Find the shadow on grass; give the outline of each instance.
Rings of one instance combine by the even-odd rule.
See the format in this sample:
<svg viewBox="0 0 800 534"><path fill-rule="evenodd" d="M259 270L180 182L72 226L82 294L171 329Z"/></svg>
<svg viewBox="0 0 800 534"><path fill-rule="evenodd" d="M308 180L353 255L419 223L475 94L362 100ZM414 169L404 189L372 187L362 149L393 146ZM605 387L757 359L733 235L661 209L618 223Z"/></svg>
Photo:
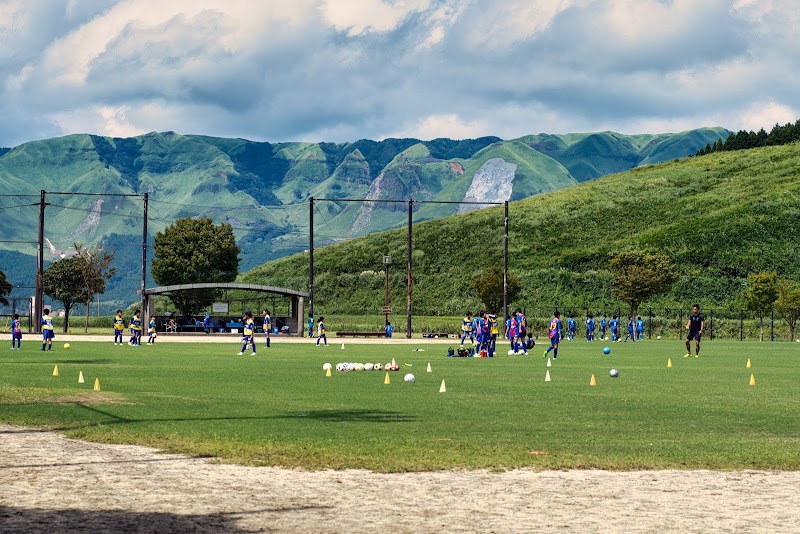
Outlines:
<svg viewBox="0 0 800 534"><path fill-rule="evenodd" d="M88 359L72 360L67 357L62 358L43 360L19 360L3 361L2 363L5 365L21 364L26 366L33 365L46 365L51 366L56 364L63 365L81 364L88 365L94 365L92 364L103 365L117 363L115 360L109 359Z"/></svg>
<svg viewBox="0 0 800 534"><path fill-rule="evenodd" d="M201 421L244 421L284 419L306 419L315 421L345 423L351 422L376 423L399 423L415 421L418 417L394 411L366 410L331 410L287 413L280 415L256 416L187 417L161 418L126 418L77 401L75 405L99 415L106 417L108 420L61 426L54 429L58 431L65 431L104 425L160 422Z"/></svg>
<svg viewBox="0 0 800 534"><path fill-rule="evenodd" d="M237 517L248 515L265 515L262 526L265 532L273 530L265 514L291 513L304 513L311 510L325 510L331 507L317 506L296 506L250 511L189 515L151 512L147 513L119 510L86 510L66 509L54 510L34 509L0 506L0 530L5 533L95 532L137 532L160 533L189 532L224 532L228 533L251 532L240 528L236 525Z"/></svg>

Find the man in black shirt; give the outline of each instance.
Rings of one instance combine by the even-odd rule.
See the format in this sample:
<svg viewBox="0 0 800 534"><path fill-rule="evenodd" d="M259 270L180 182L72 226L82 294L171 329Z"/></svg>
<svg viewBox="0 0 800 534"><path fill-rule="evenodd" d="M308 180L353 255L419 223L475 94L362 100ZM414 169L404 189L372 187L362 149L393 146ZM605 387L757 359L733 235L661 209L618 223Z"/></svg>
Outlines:
<svg viewBox="0 0 800 534"><path fill-rule="evenodd" d="M695 304L692 309L692 313L687 321L686 326L688 333L685 343L687 352L685 356L687 358L691 356L691 347L690 342L695 339L695 358L699 357L700 345L701 337L704 330L704 317L700 312L700 308L698 304Z"/></svg>

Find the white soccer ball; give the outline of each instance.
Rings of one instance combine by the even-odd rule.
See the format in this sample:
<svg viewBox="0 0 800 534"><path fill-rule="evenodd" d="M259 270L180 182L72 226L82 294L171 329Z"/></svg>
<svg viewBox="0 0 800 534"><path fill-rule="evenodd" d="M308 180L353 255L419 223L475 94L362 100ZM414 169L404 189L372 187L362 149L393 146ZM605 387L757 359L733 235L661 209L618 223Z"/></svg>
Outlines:
<svg viewBox="0 0 800 534"><path fill-rule="evenodd" d="M367 371L372 371L374 366L373 365L372 363L367 363L363 365L364 370Z"/></svg>
<svg viewBox="0 0 800 534"><path fill-rule="evenodd" d="M611 369L609 374L611 378L612 377L615 378L619 376L619 373L617 369L616 368L612 368L614 369Z"/></svg>
<svg viewBox="0 0 800 534"><path fill-rule="evenodd" d="M405 375L404 380L407 383L413 383L415 380L415 376L412 374L410 373Z"/></svg>
<svg viewBox="0 0 800 534"><path fill-rule="evenodd" d="M325 363L323 366L323 370L326 371L332 369L332 365L329 363Z"/></svg>
<svg viewBox="0 0 800 534"><path fill-rule="evenodd" d="M337 363L335 367L335 370L339 372L340 372L344 371L343 364L341 363Z"/></svg>
<svg viewBox="0 0 800 534"><path fill-rule="evenodd" d="M385 370L390 371L394 370L391 364L392 363L386 363L384 367Z"/></svg>
<svg viewBox="0 0 800 534"><path fill-rule="evenodd" d="M373 365L373 370L377 371L381 371L383 368L382 364L378 363L377 363Z"/></svg>
<svg viewBox="0 0 800 534"><path fill-rule="evenodd" d="M358 371L364 371L365 369L365 365L362 363L359 363L355 364L355 370Z"/></svg>
<svg viewBox="0 0 800 534"><path fill-rule="evenodd" d="M656 339L661 339L661 338L660 334L659 336L656 336Z"/></svg>

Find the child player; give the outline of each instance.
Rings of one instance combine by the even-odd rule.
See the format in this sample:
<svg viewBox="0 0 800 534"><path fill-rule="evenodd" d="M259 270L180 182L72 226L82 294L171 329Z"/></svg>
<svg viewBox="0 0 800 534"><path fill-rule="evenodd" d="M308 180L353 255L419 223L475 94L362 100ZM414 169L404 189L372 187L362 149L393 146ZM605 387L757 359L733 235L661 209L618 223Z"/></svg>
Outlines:
<svg viewBox="0 0 800 534"><path fill-rule="evenodd" d="M156 322L154 317L151 317L149 323L148 331L149 335L147 343L148 346L154 345L155 340L157 336L156 329Z"/></svg>
<svg viewBox="0 0 800 534"><path fill-rule="evenodd" d="M142 327L141 314L140 310L136 310L134 314L129 323L130 338L129 343L130 346L140 346Z"/></svg>
<svg viewBox="0 0 800 534"><path fill-rule="evenodd" d="M467 336L468 338L469 336L471 343L473 339L472 332L473 332L472 328L473 322L471 313L467 312L465 316L462 320L461 331L462 329L462 335L460 344L462 349Z"/></svg>
<svg viewBox="0 0 800 534"><path fill-rule="evenodd" d="M571 341L574 340L576 332L576 321L573 314L570 314L567 325L568 327L567 339Z"/></svg>
<svg viewBox="0 0 800 534"><path fill-rule="evenodd" d="M248 345L251 345L252 351L251 355L256 356L256 342L254 337L255 327L252 312L248 311L243 318L243 335L242 342L243 344L241 350L237 355L243 355Z"/></svg>
<svg viewBox="0 0 800 534"><path fill-rule="evenodd" d="M328 346L327 342L327 338L324 323L324 317L321 316L318 323L317 332L318 336L317 337L316 346L320 346L320 341L323 340L324 342L324 346Z"/></svg>
<svg viewBox="0 0 800 534"><path fill-rule="evenodd" d="M54 334L52 317L49 315L51 311L47 308L43 310L43 315L41 319L41 323L43 338L42 349L40 350L44 351L47 344L47 351L52 350L52 342L54 338Z"/></svg>
<svg viewBox="0 0 800 534"><path fill-rule="evenodd" d="M594 341L595 324L595 320L592 314L589 314L586 320L586 338L588 342Z"/></svg>
<svg viewBox="0 0 800 534"><path fill-rule="evenodd" d="M620 340L619 326L619 322L615 314L612 319L609 323L609 327L611 332L611 341L616 342Z"/></svg>
<svg viewBox="0 0 800 534"><path fill-rule="evenodd" d="M606 336L607 326L607 322L606 315L604 314L600 321L600 336L601 340L604 340Z"/></svg>
<svg viewBox="0 0 800 534"><path fill-rule="evenodd" d="M270 314L268 309L264 309L264 315L263 330L265 334L266 348L270 348L270 336L272 328L271 319Z"/></svg>
<svg viewBox="0 0 800 534"><path fill-rule="evenodd" d="M558 348L561 332L560 312L555 311L550 323L548 330L551 345L544 352L543 357L547 357L548 354L552 349L553 353L553 359L557 359Z"/></svg>
<svg viewBox="0 0 800 534"><path fill-rule="evenodd" d="M644 321L639 317L641 316L637 317L636 324L637 340L644 340L644 336L643 332L644 328Z"/></svg>
<svg viewBox="0 0 800 534"><path fill-rule="evenodd" d="M525 315L522 310L518 308L515 312L517 321L517 328L515 345L517 351L520 347L523 351L523 355L527 355L526 341L527 327L527 320ZM560 322L559 324L559 330L561 327Z"/></svg>
<svg viewBox="0 0 800 534"><path fill-rule="evenodd" d="M116 315L113 321L114 333L114 344L117 345L122 346L123 342L123 332L125 328L125 320L122 314L122 310L117 310Z"/></svg>
<svg viewBox="0 0 800 534"><path fill-rule="evenodd" d="M11 323L12 341L12 350L19 350L21 347L22 332L21 327L21 323L19 319L19 314L14 314L13 319Z"/></svg>

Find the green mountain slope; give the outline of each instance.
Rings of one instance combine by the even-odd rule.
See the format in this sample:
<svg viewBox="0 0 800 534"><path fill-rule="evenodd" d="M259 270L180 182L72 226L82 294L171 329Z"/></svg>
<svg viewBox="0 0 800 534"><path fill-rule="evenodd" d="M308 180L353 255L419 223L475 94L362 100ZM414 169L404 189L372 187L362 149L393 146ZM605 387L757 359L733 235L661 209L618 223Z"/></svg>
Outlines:
<svg viewBox="0 0 800 534"><path fill-rule="evenodd" d="M621 305L611 295L607 264L612 255L630 248L668 253L683 275L670 294L654 300L647 305L684 306L697 300L705 306L739 306L748 273L770 270L794 280L800 279L800 246L796 238L800 229L800 144L718 154L643 167L510 204L510 268L526 285L522 296L514 306L567 306L594 309ZM414 309L417 314L456 315L481 306L470 289L469 280L486 265L502 265L502 208L492 208L414 225ZM400 266L406 263L406 233L404 229L376 234L315 251L317 313L378 313L383 302L382 255L391 255ZM240 277L245 281L304 288L308 282L307 256L296 256L265 264ZM396 309L405 310L405 269L399 266L391 275L391 303Z"/></svg>
<svg viewBox="0 0 800 534"><path fill-rule="evenodd" d="M723 137L727 131L706 129L694 133L630 136L610 133L528 137L507 141L494 137L458 141L447 139L424 141L413 139L360 140L354 143L267 143L164 132L129 138L75 135L23 144L0 155L0 189L24 196L5 198L0 208L4 213L4 242L0 243L0 269L26 274L11 281L16 285L32 285L36 246L18 241L36 241L39 190L48 191L44 233L57 252L67 250L75 241L87 245L101 244L117 254L117 277L109 282L109 306L135 300L136 278L130 275L140 269L142 214L142 194L149 192L149 239L179 217L210 216L214 221L230 223L242 249L241 270L308 248L309 197L329 199L368 198L371 203L316 202L316 244L322 245L405 225L407 204L382 202L389 199L405 199L479 203L521 199L575 185L579 181L671 154L689 155L705 145L709 131ZM415 220L434 219L483 207L479 204L428 204L414 203ZM47 251L46 262L60 257Z"/></svg>

